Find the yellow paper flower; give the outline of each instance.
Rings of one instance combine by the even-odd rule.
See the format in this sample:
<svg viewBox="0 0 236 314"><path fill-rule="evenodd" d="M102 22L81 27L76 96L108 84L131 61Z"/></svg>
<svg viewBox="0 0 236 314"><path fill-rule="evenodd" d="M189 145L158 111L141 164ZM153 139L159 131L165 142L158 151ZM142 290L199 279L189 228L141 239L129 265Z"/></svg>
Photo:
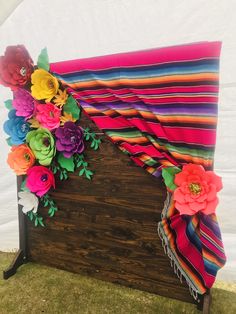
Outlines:
<svg viewBox="0 0 236 314"><path fill-rule="evenodd" d="M68 97L68 95L65 89L64 91L63 91L59 89L58 92L60 94L55 95L55 99L53 101L55 105L61 108L66 102Z"/></svg>
<svg viewBox="0 0 236 314"><path fill-rule="evenodd" d="M35 117L32 118L27 121L28 122L30 123L30 127L33 128L38 128L42 127L39 122L39 121L35 119Z"/></svg>
<svg viewBox="0 0 236 314"><path fill-rule="evenodd" d="M43 69L36 69L31 76L31 80L32 84L31 91L32 96L36 99L39 100L45 99L47 103L48 102L57 94L59 88L59 84L57 79L52 75L50 73Z"/></svg>
<svg viewBox="0 0 236 314"><path fill-rule="evenodd" d="M76 120L77 119L73 118L72 114L64 112L63 117L62 115L60 119L61 123L60 123L62 127L65 123L65 122L69 121L76 122Z"/></svg>

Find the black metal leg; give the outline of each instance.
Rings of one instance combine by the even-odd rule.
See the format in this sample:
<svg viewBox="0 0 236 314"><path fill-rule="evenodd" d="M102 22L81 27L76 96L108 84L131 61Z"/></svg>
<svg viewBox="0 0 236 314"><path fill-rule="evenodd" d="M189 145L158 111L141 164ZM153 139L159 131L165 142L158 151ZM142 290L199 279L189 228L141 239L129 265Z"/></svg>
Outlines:
<svg viewBox="0 0 236 314"><path fill-rule="evenodd" d="M23 213L20 207L21 206L18 206L18 210L19 228L19 250L11 264L7 270L3 271L3 279L7 279L15 274L18 267L20 267L22 264L27 263L28 259L27 235L27 229L26 217ZM23 178L22 176L18 176L17 179L17 191L20 191L21 183L22 185Z"/></svg>

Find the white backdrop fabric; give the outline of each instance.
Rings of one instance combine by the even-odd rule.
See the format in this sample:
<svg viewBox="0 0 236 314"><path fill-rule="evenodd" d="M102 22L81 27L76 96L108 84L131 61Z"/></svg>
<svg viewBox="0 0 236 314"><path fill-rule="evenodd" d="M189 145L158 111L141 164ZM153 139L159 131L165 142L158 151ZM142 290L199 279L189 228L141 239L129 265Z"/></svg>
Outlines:
<svg viewBox="0 0 236 314"><path fill-rule="evenodd" d="M0 56L8 45L22 44L26 46L35 62L42 48L47 47L51 62L81 58L127 51L131 51L208 40L219 40L223 42L221 57L220 76L220 90L218 132L215 160L215 171L223 177L224 188L220 195L220 204L217 210L218 217L222 232L228 261L226 266L219 273L219 278L226 280L236 280L236 219L235 215L236 193L235 187L236 177L236 42L235 38L236 24L235 14L236 6L236 0L213 0L207 1L201 0L61 0L24 0L0 28ZM16 177L8 167L6 160L9 148L5 142L6 137L2 130L2 124L7 118L7 111L4 107L3 101L11 97L11 93L8 89L0 87L0 218L0 250L10 250L18 248L18 233L16 197Z"/></svg>

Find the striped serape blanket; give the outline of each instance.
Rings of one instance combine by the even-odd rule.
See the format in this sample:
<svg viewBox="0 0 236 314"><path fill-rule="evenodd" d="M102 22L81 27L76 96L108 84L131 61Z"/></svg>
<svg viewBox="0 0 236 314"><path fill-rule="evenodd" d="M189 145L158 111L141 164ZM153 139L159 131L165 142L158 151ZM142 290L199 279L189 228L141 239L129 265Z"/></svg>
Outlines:
<svg viewBox="0 0 236 314"><path fill-rule="evenodd" d="M50 65L50 70L62 83L96 125L125 153L129 155L134 162L154 176L160 176L162 168L175 166L180 167L189 163L201 165L207 170L212 170L216 137L218 91L219 87L219 58L221 46L221 42L201 42L171 47L153 49L135 52L123 53L54 63ZM207 215L201 212L191 215L181 215L176 209L172 193L167 191L167 196L158 230L165 250L170 258L176 273L181 278L185 278L193 296L197 299L199 294L203 294L213 285L217 271L225 264L225 257L219 228L215 213Z"/></svg>

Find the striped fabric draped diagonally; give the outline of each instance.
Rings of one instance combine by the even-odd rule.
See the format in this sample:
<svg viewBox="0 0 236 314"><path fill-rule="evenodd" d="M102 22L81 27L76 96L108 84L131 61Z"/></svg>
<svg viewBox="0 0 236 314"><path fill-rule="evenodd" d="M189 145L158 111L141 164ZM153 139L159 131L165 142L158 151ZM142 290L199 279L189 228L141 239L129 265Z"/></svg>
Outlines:
<svg viewBox="0 0 236 314"><path fill-rule="evenodd" d="M201 164L207 171L213 168L214 151L216 138L217 112L219 81L219 58L221 46L221 42L201 42L178 46L146 50L142 51L116 54L98 57L59 62L50 65L50 70L61 82L67 90L78 102L88 116L124 153L128 154L133 161L151 174L158 177L161 172L162 167L173 166L181 166L187 163ZM159 227L159 233L162 239L163 245L173 263L177 274L185 278L194 297L205 292L214 282L217 271L225 262L225 257L220 232L215 215L197 214L193 216L180 215L174 207L172 196L168 193Z"/></svg>

